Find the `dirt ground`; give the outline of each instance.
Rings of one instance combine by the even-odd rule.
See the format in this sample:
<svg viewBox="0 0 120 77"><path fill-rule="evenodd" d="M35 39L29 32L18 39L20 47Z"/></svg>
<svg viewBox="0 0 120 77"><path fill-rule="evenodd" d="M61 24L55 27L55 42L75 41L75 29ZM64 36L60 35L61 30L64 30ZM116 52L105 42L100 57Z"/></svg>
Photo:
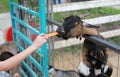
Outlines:
<svg viewBox="0 0 120 77"><path fill-rule="evenodd" d="M65 53L61 52L60 51L59 55L54 54L53 61L54 59L53 64L53 66L58 69L67 70L76 70L77 72L77 68L80 61L80 57L81 53L77 54L75 54L71 52L63 52ZM114 68L113 71L112 77L120 77L120 55L118 55L118 54L114 52L110 52L109 57L109 59L112 63Z"/></svg>

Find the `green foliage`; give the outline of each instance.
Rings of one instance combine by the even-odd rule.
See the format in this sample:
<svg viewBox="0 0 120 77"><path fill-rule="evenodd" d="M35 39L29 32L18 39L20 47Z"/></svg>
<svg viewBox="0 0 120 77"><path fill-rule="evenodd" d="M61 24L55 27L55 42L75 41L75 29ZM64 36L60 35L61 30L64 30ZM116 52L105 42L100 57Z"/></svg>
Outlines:
<svg viewBox="0 0 120 77"><path fill-rule="evenodd" d="M68 16L73 15L77 15L90 14L86 17L84 18L93 18L101 16L111 15L120 14L120 10L118 9L117 9L110 7L99 7L101 8L97 8L87 9L75 11L65 12L58 13L54 13L54 20L56 20L60 22L63 22L63 19Z"/></svg>
<svg viewBox="0 0 120 77"><path fill-rule="evenodd" d="M69 47L62 48L54 50L54 52L57 56L57 53L59 56L59 53L70 52L75 53L73 54L77 54L80 53L82 46L83 45L79 44L77 45L73 45Z"/></svg>
<svg viewBox="0 0 120 77"><path fill-rule="evenodd" d="M108 23L102 24L102 26L106 26L108 29L109 31L109 28L116 29L119 27L116 28L116 26L120 26L120 21L115 21L117 22L112 23L114 22L110 22Z"/></svg>
<svg viewBox="0 0 120 77"><path fill-rule="evenodd" d="M0 0L0 6L1 10L0 8L0 13L9 12L10 8L9 0ZM36 11L37 10L38 12L38 2L37 2L33 0L26 0L28 1L24 0L22 1L25 2L26 1L27 2L26 5L28 5L29 8ZM13 0L13 2L18 3L18 0Z"/></svg>
<svg viewBox="0 0 120 77"><path fill-rule="evenodd" d="M116 36L118 37L114 37L107 39L113 43L120 45L120 36Z"/></svg>
<svg viewBox="0 0 120 77"><path fill-rule="evenodd" d="M0 13L9 12L10 8L9 0L0 0ZM13 2L17 2L17 0L13 0Z"/></svg>
<svg viewBox="0 0 120 77"><path fill-rule="evenodd" d="M0 0L0 13L7 12L9 11L9 0Z"/></svg>

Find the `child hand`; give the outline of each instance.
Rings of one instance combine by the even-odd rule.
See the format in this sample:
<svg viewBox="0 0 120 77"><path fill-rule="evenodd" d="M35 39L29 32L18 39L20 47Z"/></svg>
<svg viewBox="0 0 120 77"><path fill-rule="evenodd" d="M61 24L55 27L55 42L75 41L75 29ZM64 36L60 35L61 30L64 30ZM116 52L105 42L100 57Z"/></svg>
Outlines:
<svg viewBox="0 0 120 77"><path fill-rule="evenodd" d="M42 44L46 42L47 38L44 34L41 34L37 36L32 45L37 48L39 48Z"/></svg>

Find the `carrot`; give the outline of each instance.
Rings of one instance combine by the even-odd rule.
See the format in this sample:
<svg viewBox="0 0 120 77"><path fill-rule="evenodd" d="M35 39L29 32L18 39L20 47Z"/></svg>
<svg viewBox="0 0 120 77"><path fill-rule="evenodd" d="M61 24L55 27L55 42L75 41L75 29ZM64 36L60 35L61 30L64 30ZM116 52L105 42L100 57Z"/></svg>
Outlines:
<svg viewBox="0 0 120 77"><path fill-rule="evenodd" d="M48 37L51 37L54 36L59 34L56 32L52 32L45 35Z"/></svg>

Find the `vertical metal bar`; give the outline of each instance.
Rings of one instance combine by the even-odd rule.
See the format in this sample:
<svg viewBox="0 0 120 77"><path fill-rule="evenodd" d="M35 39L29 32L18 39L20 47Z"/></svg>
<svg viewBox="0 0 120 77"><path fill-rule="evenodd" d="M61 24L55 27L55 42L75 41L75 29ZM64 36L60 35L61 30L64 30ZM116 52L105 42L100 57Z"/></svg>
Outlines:
<svg viewBox="0 0 120 77"><path fill-rule="evenodd" d="M9 0L10 2L10 11L12 24L12 29L16 29L15 21L16 20L12 19L12 15L13 17L15 13L14 12L14 6L12 4L13 0ZM17 35L13 32L12 31L13 36L13 40L16 41L17 41L16 36Z"/></svg>
<svg viewBox="0 0 120 77"><path fill-rule="evenodd" d="M47 44L48 42L48 46L49 52L48 50L49 55L49 59L47 60L49 60L49 64L52 65L54 64L54 53L51 52L55 50L53 50L54 48L54 37L52 37L48 39ZM53 6L52 8L53 4L53 0L46 0L47 2L47 18L52 19L53 19ZM50 33L48 32L53 32L54 31L54 27L53 24L49 23L47 23L47 32Z"/></svg>
<svg viewBox="0 0 120 77"><path fill-rule="evenodd" d="M40 28L40 32L46 33L46 0L39 0L39 15L40 13L39 18L40 22L39 20L40 25L39 23ZM47 50L47 46L45 43L44 46L43 44L41 48L42 50L42 54L44 55L43 60L43 64L42 62L43 69L42 74L43 72L43 77L48 77L48 59Z"/></svg>

